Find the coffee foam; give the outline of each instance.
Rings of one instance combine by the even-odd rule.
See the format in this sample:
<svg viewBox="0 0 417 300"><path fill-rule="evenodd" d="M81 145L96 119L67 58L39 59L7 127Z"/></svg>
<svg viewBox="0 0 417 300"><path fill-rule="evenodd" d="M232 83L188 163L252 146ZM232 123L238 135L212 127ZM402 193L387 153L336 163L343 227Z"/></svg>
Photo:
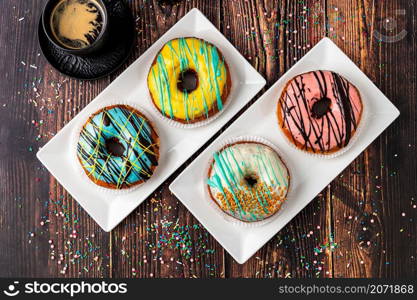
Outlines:
<svg viewBox="0 0 417 300"><path fill-rule="evenodd" d="M89 46L97 39L103 27L103 12L100 4L94 0L61 0L55 7L52 12L50 22L52 34L59 43L63 46L70 49L81 49Z"/></svg>

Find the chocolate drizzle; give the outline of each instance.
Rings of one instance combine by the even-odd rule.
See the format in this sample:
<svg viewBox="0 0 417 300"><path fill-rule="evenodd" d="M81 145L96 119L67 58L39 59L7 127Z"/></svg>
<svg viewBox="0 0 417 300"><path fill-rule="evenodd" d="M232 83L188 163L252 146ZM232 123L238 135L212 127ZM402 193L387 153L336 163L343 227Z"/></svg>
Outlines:
<svg viewBox="0 0 417 300"><path fill-rule="evenodd" d="M355 92L355 96L360 97L358 92L355 87L344 78L338 74L330 71L323 71L319 70L299 75L294 78L288 83L281 96L278 109L278 116L280 123L286 134L296 145L304 150L315 152L327 153L335 151L344 147L348 144L359 123L362 111L362 104L359 100L360 106L352 100L352 93Z"/></svg>

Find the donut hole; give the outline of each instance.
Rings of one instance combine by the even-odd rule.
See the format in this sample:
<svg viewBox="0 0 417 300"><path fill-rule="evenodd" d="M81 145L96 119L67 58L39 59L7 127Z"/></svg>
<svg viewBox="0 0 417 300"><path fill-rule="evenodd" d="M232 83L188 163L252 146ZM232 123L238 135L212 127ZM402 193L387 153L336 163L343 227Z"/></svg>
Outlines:
<svg viewBox="0 0 417 300"><path fill-rule="evenodd" d="M195 70L191 69L187 69L187 70L181 72L179 75L177 83L177 88L181 91L185 93L190 93L195 90L197 89L199 83L198 76L197 72Z"/></svg>
<svg viewBox="0 0 417 300"><path fill-rule="evenodd" d="M119 157L123 156L124 152L125 152L125 148L120 142L118 138L112 137L114 138L106 139L105 142L105 146L108 153L113 156Z"/></svg>
<svg viewBox="0 0 417 300"><path fill-rule="evenodd" d="M321 118L328 113L331 109L331 101L330 99L326 97L322 97L322 98L316 101L312 106L311 112L313 117L317 119Z"/></svg>
<svg viewBox="0 0 417 300"><path fill-rule="evenodd" d="M243 177L245 178L243 178L246 185L252 188L258 183L258 177L253 174L248 174Z"/></svg>

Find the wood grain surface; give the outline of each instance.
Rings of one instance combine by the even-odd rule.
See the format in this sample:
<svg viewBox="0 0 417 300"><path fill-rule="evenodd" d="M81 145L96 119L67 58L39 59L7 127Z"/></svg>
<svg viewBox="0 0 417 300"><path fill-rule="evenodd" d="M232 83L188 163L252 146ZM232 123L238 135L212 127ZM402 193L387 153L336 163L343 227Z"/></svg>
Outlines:
<svg viewBox="0 0 417 300"><path fill-rule="evenodd" d="M37 40L36 30L44 0L1 0L0 8L0 277L203 277L389 277L415 277L417 273L417 200L416 129L417 59L416 21L417 5L415 0L372 1L368 0L184 0L172 5L160 5L157 0L127 0L135 18L136 36L135 47L127 62L115 73L103 79L92 81L81 81L67 78L53 69L42 56ZM198 153L174 174L140 206L110 233L105 233L35 158L36 151L42 146L176 22L194 7L198 7L267 80L267 85L263 92L324 36L330 37L400 109L402 115L345 170L281 231L243 265L239 265L169 191L168 185Z"/></svg>

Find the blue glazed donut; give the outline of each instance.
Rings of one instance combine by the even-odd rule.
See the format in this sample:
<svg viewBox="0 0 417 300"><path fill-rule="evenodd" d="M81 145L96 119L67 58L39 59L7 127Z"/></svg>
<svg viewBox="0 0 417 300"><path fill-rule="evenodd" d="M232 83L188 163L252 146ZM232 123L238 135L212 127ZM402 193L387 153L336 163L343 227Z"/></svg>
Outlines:
<svg viewBox="0 0 417 300"><path fill-rule="evenodd" d="M137 110L127 105L115 105L104 108L92 115L82 128L77 146L77 156L87 176L97 185L113 189L126 189L144 182L150 178L158 165L159 153L159 137L146 117Z"/></svg>

